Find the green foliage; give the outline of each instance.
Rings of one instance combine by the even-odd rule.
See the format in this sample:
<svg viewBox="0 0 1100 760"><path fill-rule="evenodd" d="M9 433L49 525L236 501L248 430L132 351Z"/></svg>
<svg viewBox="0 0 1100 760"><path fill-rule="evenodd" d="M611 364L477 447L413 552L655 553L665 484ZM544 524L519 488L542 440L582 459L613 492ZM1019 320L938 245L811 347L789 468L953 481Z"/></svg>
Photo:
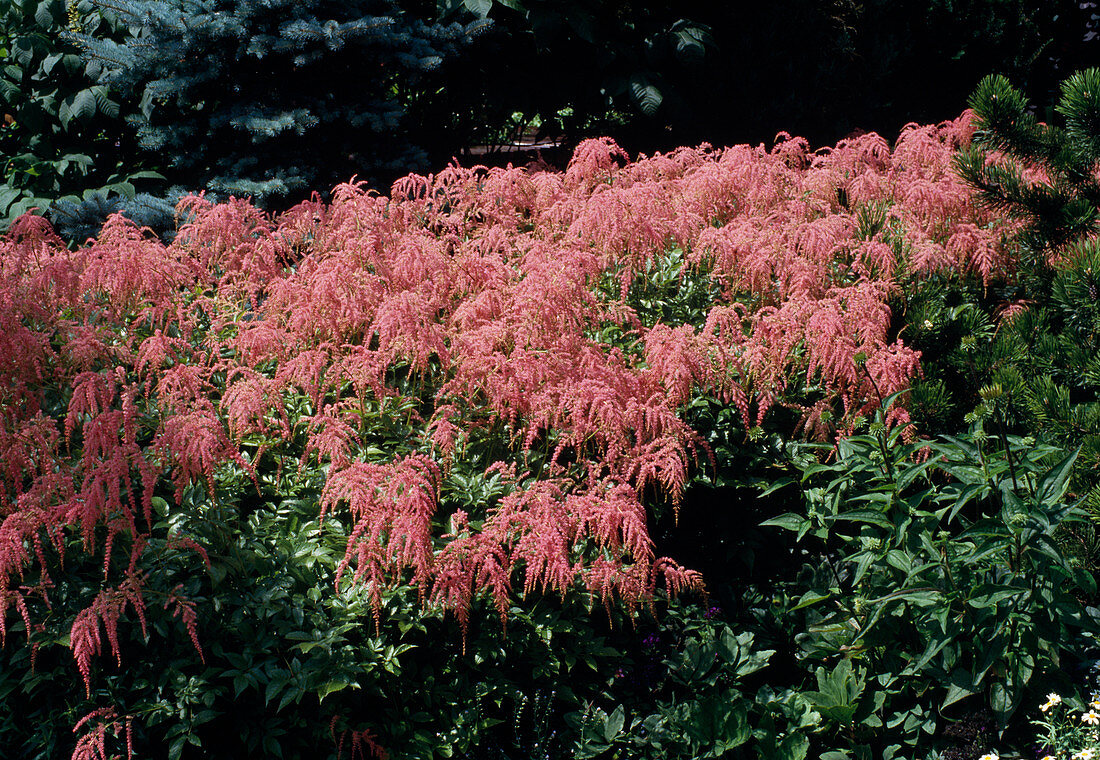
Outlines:
<svg viewBox="0 0 1100 760"><path fill-rule="evenodd" d="M985 78L971 98L978 128L973 145L960 151L954 164L959 175L979 192L979 198L1022 226L1013 242L1018 252L1017 270L983 286L953 278L924 278L907 290L902 307L914 347L922 350L927 379L914 390L916 420L925 427L946 432L978 416L1007 431L1034 435L1048 443L1080 451L1072 483L1076 492L1089 495L1085 505L1094 510L1100 507L1100 376L1100 314L1097 303L1100 246L1095 235L1100 228L1098 169L1100 165L1100 69L1088 69L1065 80L1058 109L1064 120L1063 125L1041 123L1023 94L1001 76Z"/></svg>
<svg viewBox="0 0 1100 760"><path fill-rule="evenodd" d="M1042 256L1097 231L1100 220L1100 181L1095 173L1100 162L1100 69L1093 68L1078 72L1063 82L1056 111L1064 118L1064 127L1039 122L1025 96L1002 75L984 78L969 101L979 121L973 145L958 156L957 164L960 174L981 193L986 202L1026 221L1028 227L1025 242L1038 258L1033 265L1042 266ZM1010 161L990 161L990 151L1002 151ZM1025 176L1024 171L1041 172L1041 179Z"/></svg>
<svg viewBox="0 0 1100 760"><path fill-rule="evenodd" d="M88 33L117 38L128 37L127 29L94 11L88 0L66 4L65 0L11 0L0 9L0 155L4 156L0 186L0 231L32 207L44 213L54 202L102 199L112 211L120 199L133 199L140 183L162 178L157 173L142 169L123 121L124 113L135 107L109 88L95 82L101 67L83 62L77 48L61 39L74 23Z"/></svg>
<svg viewBox="0 0 1100 760"><path fill-rule="evenodd" d="M84 32L72 35L87 59L103 67L102 79L141 99L141 110L131 118L143 148L165 156L173 182L192 190L254 198L258 204L288 206L357 173L377 184L424 165L424 151L411 141L405 112L414 94L434 91L441 84L435 72L485 24L444 25L393 0L347 3L319 0L274 4L257 0L226 0L201 6L154 0L135 0L122 3L91 1L141 32L132 39L115 40Z"/></svg>
<svg viewBox="0 0 1100 760"><path fill-rule="evenodd" d="M1012 436L987 437L979 420L966 435L905 444L900 429L887 430L880 415L866 432L840 441L831 462L818 462L811 445L795 448L806 511L775 517L764 524L785 528L817 548L818 562L806 565L798 583L787 591L780 615L789 614L802 661L827 663L816 671L818 690L804 694L857 755L893 743L913 749L926 746L945 723L983 705L991 709L1002 732L1021 703L1038 688L1059 681L1085 631L1096 629L1077 596L1096 593L1093 575L1068 558L1055 537L1059 525L1083 519L1083 512L1066 498L1076 452L1066 456L1055 448Z"/></svg>

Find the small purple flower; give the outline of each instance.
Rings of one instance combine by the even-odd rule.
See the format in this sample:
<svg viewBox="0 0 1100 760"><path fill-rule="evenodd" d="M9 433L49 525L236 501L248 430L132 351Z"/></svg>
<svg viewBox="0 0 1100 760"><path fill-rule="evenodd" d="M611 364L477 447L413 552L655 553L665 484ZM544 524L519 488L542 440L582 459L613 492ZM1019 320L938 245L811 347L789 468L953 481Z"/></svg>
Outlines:
<svg viewBox="0 0 1100 760"><path fill-rule="evenodd" d="M642 641L643 646L647 648L653 648L657 646L660 642L660 636L656 633L651 633L645 637Z"/></svg>
<svg viewBox="0 0 1100 760"><path fill-rule="evenodd" d="M720 607L716 605L711 605L704 614L704 617L709 620L717 616L721 615L722 611Z"/></svg>

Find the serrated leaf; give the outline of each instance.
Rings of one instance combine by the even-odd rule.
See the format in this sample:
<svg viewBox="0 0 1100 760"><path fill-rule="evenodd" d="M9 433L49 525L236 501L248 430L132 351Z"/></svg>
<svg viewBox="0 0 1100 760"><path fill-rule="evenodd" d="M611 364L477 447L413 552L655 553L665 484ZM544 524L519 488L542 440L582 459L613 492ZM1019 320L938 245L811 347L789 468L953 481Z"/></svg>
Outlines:
<svg viewBox="0 0 1100 760"><path fill-rule="evenodd" d="M463 4L465 8L476 15L480 18L486 18L493 5L493 0L463 0Z"/></svg>
<svg viewBox="0 0 1100 760"><path fill-rule="evenodd" d="M663 96L659 89L643 75L634 75L631 79L629 85L630 92L635 102L643 113L648 116L652 116L656 113L663 101Z"/></svg>
<svg viewBox="0 0 1100 760"><path fill-rule="evenodd" d="M35 12L35 20L38 25L46 30L53 30L57 23L52 10L53 3L49 0L41 0Z"/></svg>
<svg viewBox="0 0 1100 760"><path fill-rule="evenodd" d="M111 119L117 118L120 112L120 108L118 103L110 98L106 87L99 85L89 88L95 101L96 108L99 113Z"/></svg>
<svg viewBox="0 0 1100 760"><path fill-rule="evenodd" d="M70 103L70 109L73 117L81 121L88 121L95 115L97 108L96 98L92 89L88 88L77 92L65 100Z"/></svg>
<svg viewBox="0 0 1100 760"><path fill-rule="evenodd" d="M345 681L329 681L319 687L317 693L319 697L319 701L323 701L325 697L332 693L339 691L349 686L349 683Z"/></svg>

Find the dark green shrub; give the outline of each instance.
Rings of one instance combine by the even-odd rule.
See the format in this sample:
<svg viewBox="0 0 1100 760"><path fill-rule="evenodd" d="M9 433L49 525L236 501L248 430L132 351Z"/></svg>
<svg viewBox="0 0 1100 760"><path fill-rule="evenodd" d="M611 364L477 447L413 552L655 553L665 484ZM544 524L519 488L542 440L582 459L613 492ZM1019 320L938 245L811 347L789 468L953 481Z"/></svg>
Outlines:
<svg viewBox="0 0 1100 760"><path fill-rule="evenodd" d="M905 443L901 429L887 430L880 415L864 433L840 441L831 462L821 463L805 446L796 449L805 509L764 523L793 531L813 551L798 582L786 589L782 609L807 668L816 666L819 682L837 685L806 695L857 757L896 756L935 745L946 724L987 707L1002 732L1022 703L1053 683L1066 694L1074 660L1083 650L1082 632L1098 630L1079 597L1095 594L1094 577L1067 556L1056 539L1057 527L1085 516L1067 495L1075 455L1014 436L987 436L981 419L965 435Z"/></svg>
<svg viewBox="0 0 1100 760"><path fill-rule="evenodd" d="M0 230L6 229L19 215L34 207L44 214L53 204L86 202L104 206L100 222L124 200L132 200L140 187L154 188L160 175L144 168L156 163L138 155L135 143L123 120L137 105L119 96L115 90L96 82L101 66L81 60L79 49L62 38L72 25L102 38L125 39L128 30L108 16L99 15L88 0L11 0L0 9L0 153L3 162L0 177ZM67 237L81 242L98 231L98 227L81 226L63 215L53 217Z"/></svg>

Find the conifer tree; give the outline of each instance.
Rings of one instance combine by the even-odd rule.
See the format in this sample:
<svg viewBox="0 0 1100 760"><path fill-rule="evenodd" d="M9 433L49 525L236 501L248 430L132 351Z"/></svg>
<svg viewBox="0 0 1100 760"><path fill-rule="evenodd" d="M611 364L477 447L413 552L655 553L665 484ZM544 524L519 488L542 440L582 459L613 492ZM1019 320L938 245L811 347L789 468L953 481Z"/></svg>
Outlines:
<svg viewBox="0 0 1100 760"><path fill-rule="evenodd" d="M1100 238L1100 68L1078 72L1063 82L1057 110L1062 124L1040 123L1024 95L1000 75L983 80L969 102L979 126L972 146L957 157L956 166L962 177L978 190L986 203L1022 221L1019 292L1004 294L1018 303L1018 314L1002 322L979 362L989 383L982 390L983 401L972 417L995 417L1063 445L1083 447L1077 466L1078 487L1089 490L1089 504L1100 510Z"/></svg>
<svg viewBox="0 0 1100 760"><path fill-rule="evenodd" d="M1040 123L1025 96L1002 76L989 76L982 81L970 100L979 127L971 147L959 154L958 167L964 179L980 190L987 203L1027 221L1028 229L1024 240L1035 253L1048 252L1100 230L1100 178L1096 175L1100 162L1100 68L1078 72L1063 83L1056 111L1064 118L1064 126ZM999 151L1011 161L989 161L991 151Z"/></svg>
<svg viewBox="0 0 1100 760"><path fill-rule="evenodd" d="M372 180L421 167L424 152L410 142L403 121L405 92L419 85L483 25L438 24L407 10L394 0L91 0L141 32L126 43L75 34L87 58L102 62L105 82L142 95L142 113L133 119L142 147L165 156L170 180L186 191L208 190L217 195L250 196L262 206L288 202L328 189L355 174Z"/></svg>

